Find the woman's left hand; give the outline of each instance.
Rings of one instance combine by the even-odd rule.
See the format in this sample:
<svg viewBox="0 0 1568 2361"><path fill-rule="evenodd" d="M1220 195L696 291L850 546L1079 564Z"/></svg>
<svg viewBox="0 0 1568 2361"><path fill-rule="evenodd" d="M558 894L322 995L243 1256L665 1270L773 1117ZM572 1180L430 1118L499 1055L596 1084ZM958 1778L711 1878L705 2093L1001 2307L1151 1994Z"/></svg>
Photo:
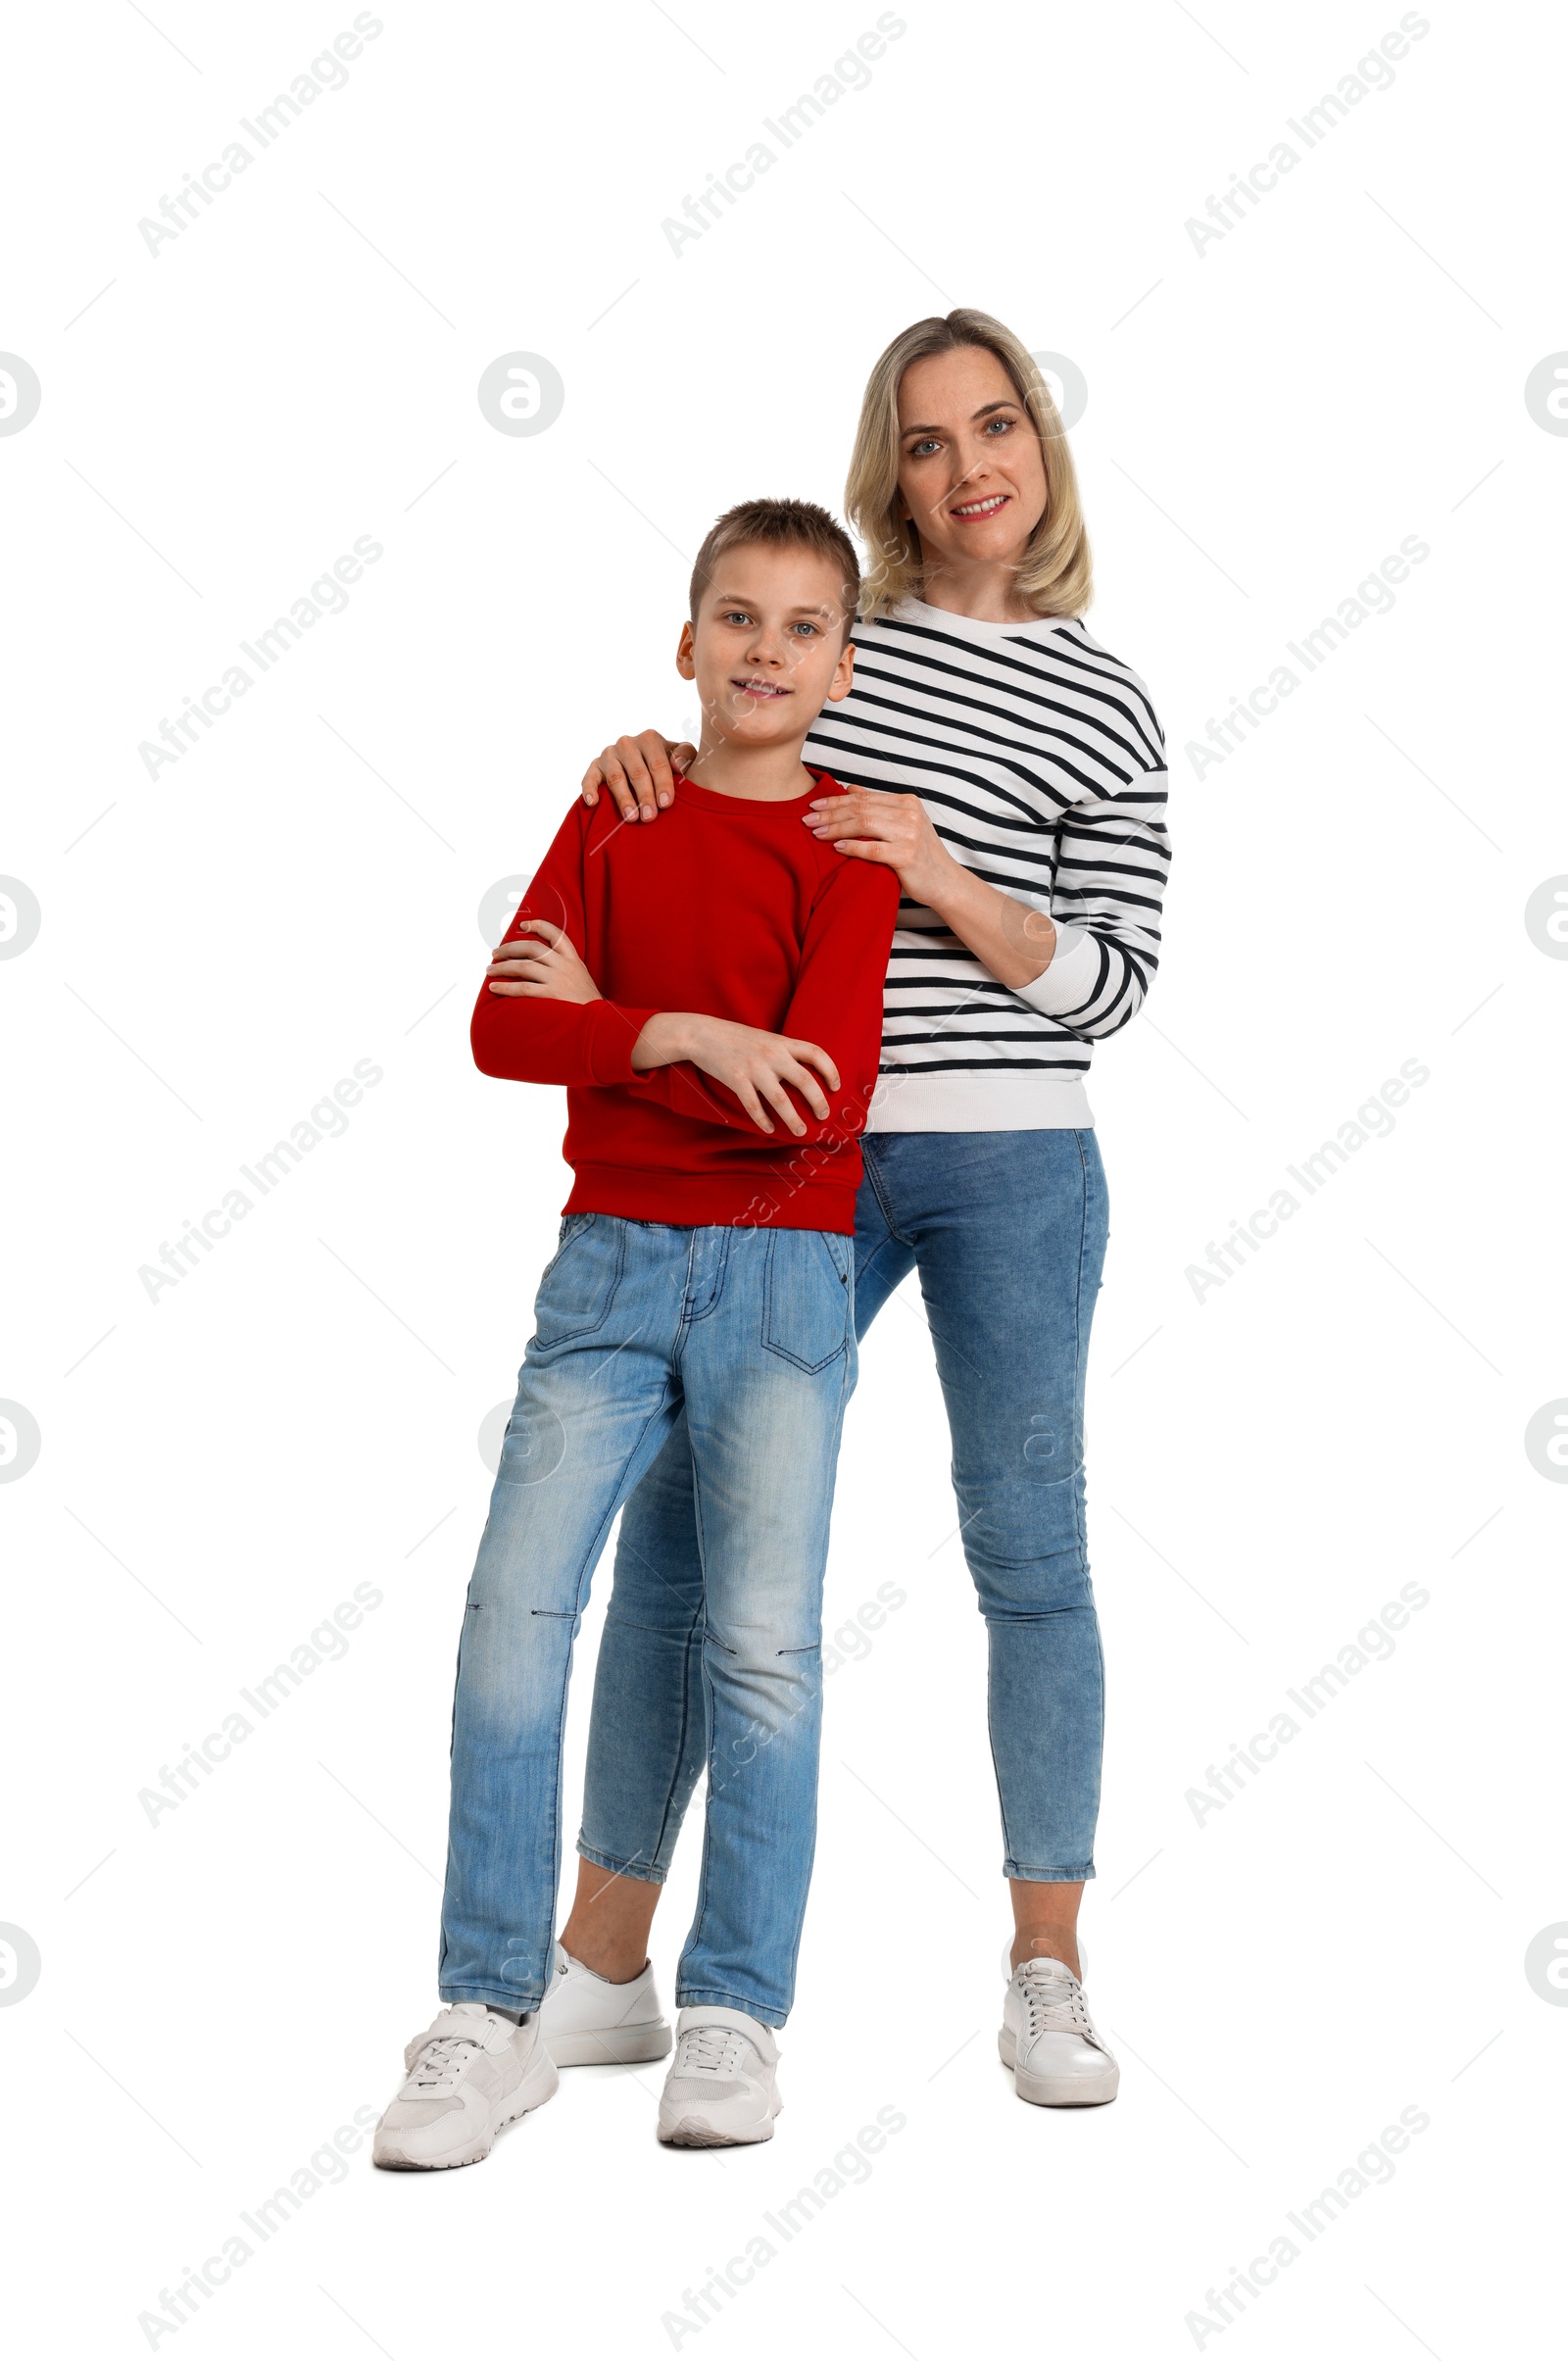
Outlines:
<svg viewBox="0 0 1568 2361"><path fill-rule="evenodd" d="M906 897L936 910L958 864L940 840L918 796L852 788L836 796L815 799L805 820L817 840L833 844L840 852L895 867Z"/></svg>
<svg viewBox="0 0 1568 2361"><path fill-rule="evenodd" d="M1015 990L1037 980L1054 957L1057 937L1052 916L1013 899L965 867L942 843L918 796L851 788L837 796L815 799L806 818L814 835L843 853L895 867L906 897L932 910L997 980Z"/></svg>

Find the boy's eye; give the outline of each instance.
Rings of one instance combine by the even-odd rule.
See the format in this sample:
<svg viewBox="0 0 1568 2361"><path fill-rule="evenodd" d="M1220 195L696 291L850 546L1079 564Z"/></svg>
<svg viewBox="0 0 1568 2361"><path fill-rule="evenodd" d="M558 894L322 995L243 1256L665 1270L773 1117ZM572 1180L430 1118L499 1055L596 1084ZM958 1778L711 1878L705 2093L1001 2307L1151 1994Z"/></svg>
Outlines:
<svg viewBox="0 0 1568 2361"><path fill-rule="evenodd" d="M746 612L738 610L731 610L721 615L719 619L727 623L745 626L750 625L753 619Z"/></svg>
<svg viewBox="0 0 1568 2361"><path fill-rule="evenodd" d="M803 620L791 627L796 631L805 635L819 636L819 630L817 625L808 620Z"/></svg>

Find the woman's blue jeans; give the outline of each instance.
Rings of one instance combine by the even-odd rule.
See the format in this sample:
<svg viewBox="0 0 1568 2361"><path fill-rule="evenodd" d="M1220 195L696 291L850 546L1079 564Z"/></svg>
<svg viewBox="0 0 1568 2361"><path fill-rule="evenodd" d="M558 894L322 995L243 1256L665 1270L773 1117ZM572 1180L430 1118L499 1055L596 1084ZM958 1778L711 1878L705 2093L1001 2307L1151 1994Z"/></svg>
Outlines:
<svg viewBox="0 0 1568 2361"><path fill-rule="evenodd" d="M1086 1551L1082 1441L1086 1355L1107 1235L1104 1172L1092 1129L866 1135L855 1246L855 1314L860 1335L911 1268L920 1276L950 1425L962 1544L989 1633L989 1727L1001 1806L1004 1876L1046 1883L1091 1879L1102 1747L1103 1666ZM579 1853L609 1870L662 1883L706 1749L702 1663L703 1589L687 1431L678 1423L624 1509L595 1686ZM880 1479L896 1488L904 1472L890 1461Z"/></svg>

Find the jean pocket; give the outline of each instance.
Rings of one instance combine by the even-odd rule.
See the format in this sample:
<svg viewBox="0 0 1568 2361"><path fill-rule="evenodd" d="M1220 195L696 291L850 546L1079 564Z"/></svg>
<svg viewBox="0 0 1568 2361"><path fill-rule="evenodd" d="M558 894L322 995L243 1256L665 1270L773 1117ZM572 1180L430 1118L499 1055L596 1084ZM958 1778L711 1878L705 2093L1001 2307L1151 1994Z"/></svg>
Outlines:
<svg viewBox="0 0 1568 2361"><path fill-rule="evenodd" d="M764 1277L763 1343L766 1349L809 1374L820 1373L846 1353L853 1327L853 1241L833 1233L778 1229L769 1237Z"/></svg>
<svg viewBox="0 0 1568 2361"><path fill-rule="evenodd" d="M622 1276L625 1252L625 1223L594 1213L579 1213L564 1221L559 1247L541 1281L535 1306L535 1347L545 1352L599 1333L610 1317Z"/></svg>

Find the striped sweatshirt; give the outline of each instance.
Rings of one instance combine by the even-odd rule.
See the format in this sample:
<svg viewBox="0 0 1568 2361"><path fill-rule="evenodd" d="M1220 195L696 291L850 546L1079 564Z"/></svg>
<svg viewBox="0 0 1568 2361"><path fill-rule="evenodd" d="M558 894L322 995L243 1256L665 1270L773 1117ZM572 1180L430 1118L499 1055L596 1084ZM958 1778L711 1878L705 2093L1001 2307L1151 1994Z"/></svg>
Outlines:
<svg viewBox="0 0 1568 2361"><path fill-rule="evenodd" d="M1141 679L1071 618L1002 624L972 619L908 599L883 617L857 621L854 686L848 699L825 709L806 742L805 756L846 785L918 794L947 849L976 874L1026 906L1050 912L1058 932L1053 963L1031 985L1005 987L921 904L901 900L887 982L880 1078L866 1128L872 1131L1032 1129L1093 1125L1085 1085L1094 1039L1115 1032L1138 1011L1157 966L1161 898L1168 865L1163 737Z"/></svg>

